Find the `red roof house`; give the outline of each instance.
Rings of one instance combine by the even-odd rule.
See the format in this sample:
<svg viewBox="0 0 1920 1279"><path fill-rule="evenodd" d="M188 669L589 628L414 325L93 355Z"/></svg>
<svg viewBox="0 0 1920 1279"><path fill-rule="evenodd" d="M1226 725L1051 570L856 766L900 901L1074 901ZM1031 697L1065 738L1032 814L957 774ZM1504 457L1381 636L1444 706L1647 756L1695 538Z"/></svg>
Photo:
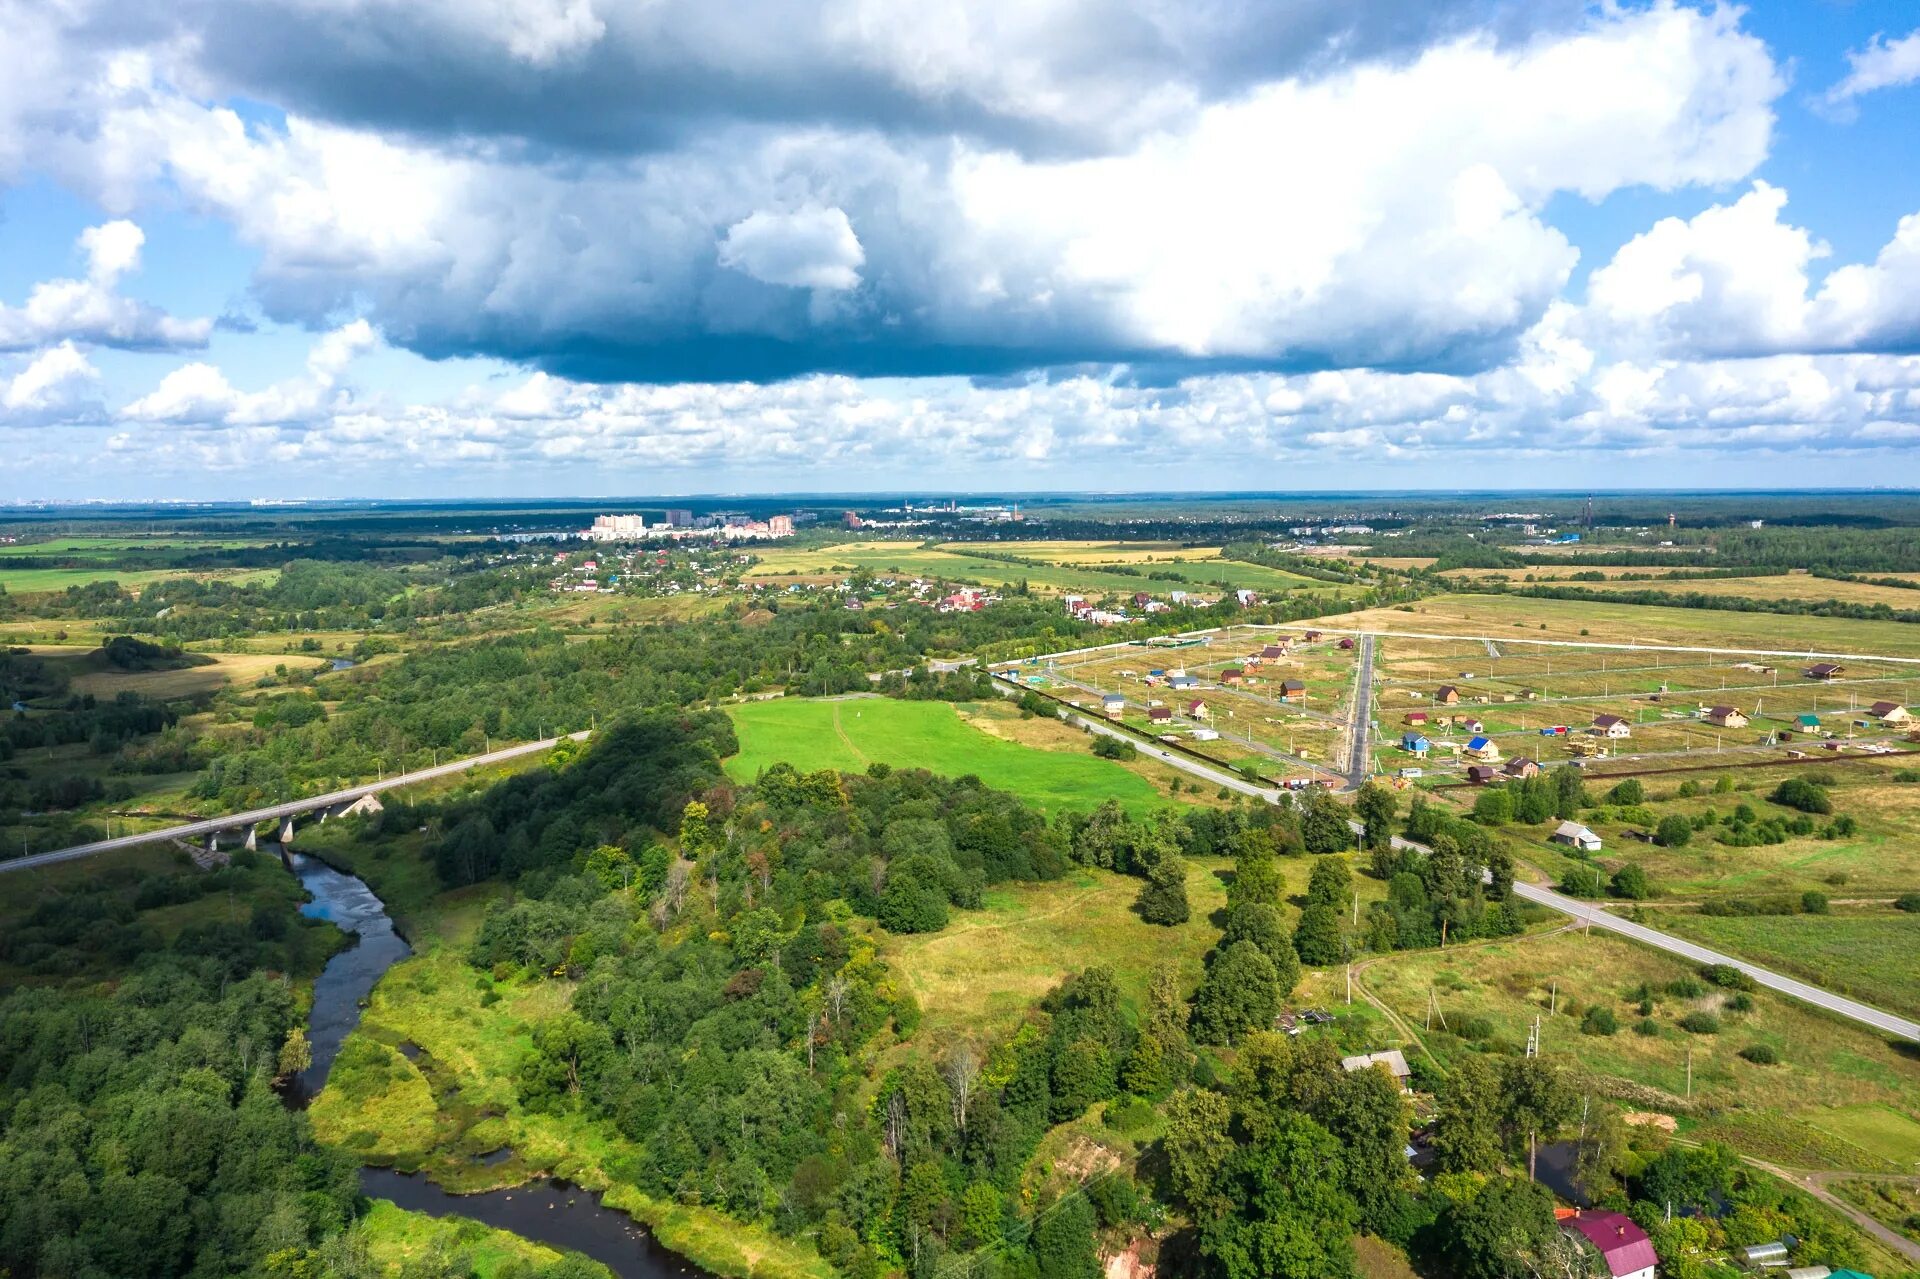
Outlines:
<svg viewBox="0 0 1920 1279"><path fill-rule="evenodd" d="M1614 1279L1654 1279L1658 1258L1645 1232L1624 1214L1608 1211L1583 1211L1576 1216L1561 1222L1562 1229L1581 1237L1598 1251Z"/></svg>

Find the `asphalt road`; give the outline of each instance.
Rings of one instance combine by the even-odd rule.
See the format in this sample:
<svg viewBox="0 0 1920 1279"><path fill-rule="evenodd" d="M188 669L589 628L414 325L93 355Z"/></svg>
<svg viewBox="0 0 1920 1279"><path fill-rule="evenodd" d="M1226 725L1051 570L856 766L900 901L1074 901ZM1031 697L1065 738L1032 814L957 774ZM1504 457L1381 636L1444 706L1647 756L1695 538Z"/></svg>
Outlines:
<svg viewBox="0 0 1920 1279"><path fill-rule="evenodd" d="M111 851L176 839L188 839L297 815L412 784L457 774L482 766L550 749L563 740L585 740L590 733L583 731L560 738L551 738L507 748L309 798L192 823L107 839L0 862L0 873L24 870Z"/></svg>
<svg viewBox="0 0 1920 1279"><path fill-rule="evenodd" d="M1371 723L1371 702L1374 636L1362 633L1357 640L1357 679L1350 718L1346 775L1349 788L1356 790L1366 781L1370 761L1369 738Z"/></svg>

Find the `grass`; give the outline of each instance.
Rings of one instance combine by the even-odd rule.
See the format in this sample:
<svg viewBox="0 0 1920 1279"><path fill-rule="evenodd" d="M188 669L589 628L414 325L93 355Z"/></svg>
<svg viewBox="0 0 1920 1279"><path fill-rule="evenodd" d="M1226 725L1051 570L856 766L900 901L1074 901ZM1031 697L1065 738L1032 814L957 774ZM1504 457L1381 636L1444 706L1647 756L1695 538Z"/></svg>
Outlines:
<svg viewBox="0 0 1920 1279"><path fill-rule="evenodd" d="M1661 914L1658 926L1714 948L1789 973L1831 990L1910 1017L1920 1017L1920 969L1914 958L1920 955L1920 914L1842 909L1831 915L1720 917L1675 911Z"/></svg>
<svg viewBox="0 0 1920 1279"><path fill-rule="evenodd" d="M1693 972L1676 960L1610 936L1560 931L1499 943L1393 956L1368 969L1367 986L1419 1033L1431 995L1449 1027L1458 1030L1471 1018L1486 1018L1498 1043L1517 1048L1538 1017L1545 1055L1592 1079L1596 1090L1635 1106L1680 1116L1691 1137L1726 1140L1746 1153L1794 1167L1872 1172L1907 1171L1908 1128L1920 1113L1920 1087L1911 1058L1866 1031L1765 991L1755 994L1753 1011L1743 1014L1725 1008L1725 993L1712 989L1696 999L1657 994L1653 1037L1633 1033L1640 1015L1627 995L1643 982L1658 989ZM1613 1009L1623 1029L1613 1037L1581 1034L1580 1017L1594 1003ZM1436 1024L1424 1037L1444 1064L1474 1049ZM1690 1011L1714 1011L1723 1025L1718 1035L1687 1034L1677 1023ZM1738 1057L1739 1049L1758 1042L1776 1049L1781 1064L1763 1068Z"/></svg>
<svg viewBox="0 0 1920 1279"><path fill-rule="evenodd" d="M230 685L250 685L262 677L275 674L276 668L324 670L330 665L327 659L310 656L240 653L202 653L194 656L213 659L208 664L169 670L137 672L109 669L91 669L70 679L71 691L109 699L123 692L136 692L154 700L168 700L208 695Z"/></svg>
<svg viewBox="0 0 1920 1279"><path fill-rule="evenodd" d="M1567 583L1600 592L1646 590L1668 593L1743 597L1762 600L1787 600L1821 602L1833 599L1848 603L1883 604L1895 610L1920 610L1920 590L1826 579L1799 572L1770 576L1662 581L1620 581Z"/></svg>
<svg viewBox="0 0 1920 1279"><path fill-rule="evenodd" d="M1121 765L1090 755L1038 749L986 733L968 723L951 704L874 698L812 700L783 698L728 707L741 742L740 752L725 762L728 774L739 781L747 781L772 764L786 761L805 771L825 768L861 773L874 761L952 776L977 775L987 786L1015 793L1044 812L1092 808L1112 798L1138 814L1166 803L1151 781Z"/></svg>
<svg viewBox="0 0 1920 1279"><path fill-rule="evenodd" d="M376 1199L358 1226L359 1237L366 1243L371 1259L386 1273L402 1273L411 1261L436 1250L456 1250L467 1258L473 1279L492 1279L512 1263L542 1267L558 1262L562 1254L552 1248L465 1218L453 1217L440 1218L401 1209L388 1201Z"/></svg>
<svg viewBox="0 0 1920 1279"><path fill-rule="evenodd" d="M10 569L0 560L0 585L10 594L20 595L63 591L74 586L83 586L102 581L114 581L124 588L140 587L157 581L191 578L198 580L223 580L238 585L273 581L278 575L277 569L230 570L200 572L178 569L120 569L104 563L96 567Z"/></svg>
<svg viewBox="0 0 1920 1279"><path fill-rule="evenodd" d="M1920 1186L1862 1179L1836 1182L1829 1185L1828 1189L1890 1228L1903 1233L1910 1238L1920 1240Z"/></svg>

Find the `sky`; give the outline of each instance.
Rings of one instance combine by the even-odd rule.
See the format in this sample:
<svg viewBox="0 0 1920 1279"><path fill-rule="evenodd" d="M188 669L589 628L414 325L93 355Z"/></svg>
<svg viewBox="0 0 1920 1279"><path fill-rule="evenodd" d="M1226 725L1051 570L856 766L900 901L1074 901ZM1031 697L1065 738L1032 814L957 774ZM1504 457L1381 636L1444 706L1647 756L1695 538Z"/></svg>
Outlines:
<svg viewBox="0 0 1920 1279"><path fill-rule="evenodd" d="M87 498L511 497L798 491L1920 486L1920 11L1908 0L1769 0L1752 6L1519 0L490 0L0 0L0 501Z"/></svg>

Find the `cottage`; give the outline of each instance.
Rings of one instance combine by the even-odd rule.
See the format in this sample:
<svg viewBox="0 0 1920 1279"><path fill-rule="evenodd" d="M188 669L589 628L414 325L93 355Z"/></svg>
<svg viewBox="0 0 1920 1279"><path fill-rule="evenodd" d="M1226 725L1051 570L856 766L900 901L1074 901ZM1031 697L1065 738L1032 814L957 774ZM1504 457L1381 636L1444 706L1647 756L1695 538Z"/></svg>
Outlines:
<svg viewBox="0 0 1920 1279"><path fill-rule="evenodd" d="M1834 663L1818 663L1805 668L1803 674L1804 678L1820 681L1829 681L1837 678L1844 673L1844 666Z"/></svg>
<svg viewBox="0 0 1920 1279"><path fill-rule="evenodd" d="M1303 681L1296 679L1286 679L1281 682L1280 689L1280 698L1285 701L1306 700L1306 687Z"/></svg>
<svg viewBox="0 0 1920 1279"><path fill-rule="evenodd" d="M1187 704L1185 711L1188 717L1198 720L1205 720L1211 717L1209 708L1202 700L1194 699Z"/></svg>
<svg viewBox="0 0 1920 1279"><path fill-rule="evenodd" d="M1415 755L1423 757L1431 750L1431 741L1423 735L1412 731L1403 734L1400 745L1402 750Z"/></svg>
<svg viewBox="0 0 1920 1279"><path fill-rule="evenodd" d="M1390 1075L1403 1092L1411 1092L1409 1085L1411 1072L1401 1050L1386 1050L1367 1054L1343 1057L1341 1065L1344 1071L1350 1073L1372 1068L1381 1069Z"/></svg>
<svg viewBox="0 0 1920 1279"><path fill-rule="evenodd" d="M1355 646L1354 640L1350 637L1343 637L1338 643L1338 647L1343 650L1352 650Z"/></svg>
<svg viewBox="0 0 1920 1279"><path fill-rule="evenodd" d="M1322 633L1317 630L1306 630L1303 636L1304 640L1308 642L1314 642L1322 639Z"/></svg>
<svg viewBox="0 0 1920 1279"><path fill-rule="evenodd" d="M1749 718L1737 708L1729 706L1714 706L1708 710L1704 718L1710 723L1727 728L1742 728L1749 724Z"/></svg>
<svg viewBox="0 0 1920 1279"><path fill-rule="evenodd" d="M1244 670L1239 667L1229 667L1222 670L1220 674L1220 681L1223 685L1234 686L1242 684L1245 678Z"/></svg>
<svg viewBox="0 0 1920 1279"><path fill-rule="evenodd" d="M1149 720L1155 723L1168 722L1174 717L1171 708L1160 706L1150 708L1148 712Z"/></svg>
<svg viewBox="0 0 1920 1279"><path fill-rule="evenodd" d="M1219 734L1216 730L1209 728L1195 728L1189 735L1193 741L1213 741L1219 739Z"/></svg>
<svg viewBox="0 0 1920 1279"><path fill-rule="evenodd" d="M1200 682L1197 677L1184 674L1177 674L1168 679L1168 688L1177 691L1188 691L1198 688Z"/></svg>
<svg viewBox="0 0 1920 1279"><path fill-rule="evenodd" d="M1658 1258L1646 1233L1623 1213L1608 1211L1582 1211L1560 1223L1562 1230L1597 1251L1613 1279L1654 1279Z"/></svg>
<svg viewBox="0 0 1920 1279"><path fill-rule="evenodd" d="M1796 717L1796 724L1801 731L1817 731L1821 728L1818 716L1814 714L1801 714Z"/></svg>
<svg viewBox="0 0 1920 1279"><path fill-rule="evenodd" d="M1549 837L1550 841L1590 852L1599 851L1603 845L1600 837L1589 828L1571 821L1563 821Z"/></svg>
<svg viewBox="0 0 1920 1279"><path fill-rule="evenodd" d="M1489 765L1470 765L1466 771L1467 779L1470 784L1477 785L1491 784L1497 777L1496 771Z"/></svg>
<svg viewBox="0 0 1920 1279"><path fill-rule="evenodd" d="M1424 711L1412 711L1405 716L1405 722L1409 725L1425 725L1429 719L1428 713Z"/></svg>
<svg viewBox="0 0 1920 1279"><path fill-rule="evenodd" d="M1615 715L1599 715L1592 720L1592 731L1599 735L1612 739L1623 739L1631 737L1631 724L1623 718Z"/></svg>
<svg viewBox="0 0 1920 1279"><path fill-rule="evenodd" d="M1288 651L1282 644L1267 644L1261 650L1260 655L1263 660L1275 660L1285 657Z"/></svg>
<svg viewBox="0 0 1920 1279"><path fill-rule="evenodd" d="M1498 746L1485 736L1475 736L1469 740L1464 749L1464 753L1474 758L1489 761L1497 761L1499 757Z"/></svg>
<svg viewBox="0 0 1920 1279"><path fill-rule="evenodd" d="M1459 704L1460 694L1456 687L1449 685L1440 687L1436 692L1433 699L1436 704L1451 705Z"/></svg>
<svg viewBox="0 0 1920 1279"><path fill-rule="evenodd" d="M1468 732L1478 734L1485 731L1483 721L1475 717L1468 717L1457 722Z"/></svg>
<svg viewBox="0 0 1920 1279"><path fill-rule="evenodd" d="M1886 701L1881 701L1873 704L1870 709L1873 716L1883 723L1892 724L1909 722L1910 716L1904 705Z"/></svg>
<svg viewBox="0 0 1920 1279"><path fill-rule="evenodd" d="M1116 717L1124 711L1125 705L1125 700L1122 696L1115 694L1109 694L1102 697L1102 707L1105 714Z"/></svg>
<svg viewBox="0 0 1920 1279"><path fill-rule="evenodd" d="M1509 777L1519 779L1526 779L1538 776L1541 771L1540 765L1535 761L1526 757L1517 757L1507 762L1502 771Z"/></svg>

